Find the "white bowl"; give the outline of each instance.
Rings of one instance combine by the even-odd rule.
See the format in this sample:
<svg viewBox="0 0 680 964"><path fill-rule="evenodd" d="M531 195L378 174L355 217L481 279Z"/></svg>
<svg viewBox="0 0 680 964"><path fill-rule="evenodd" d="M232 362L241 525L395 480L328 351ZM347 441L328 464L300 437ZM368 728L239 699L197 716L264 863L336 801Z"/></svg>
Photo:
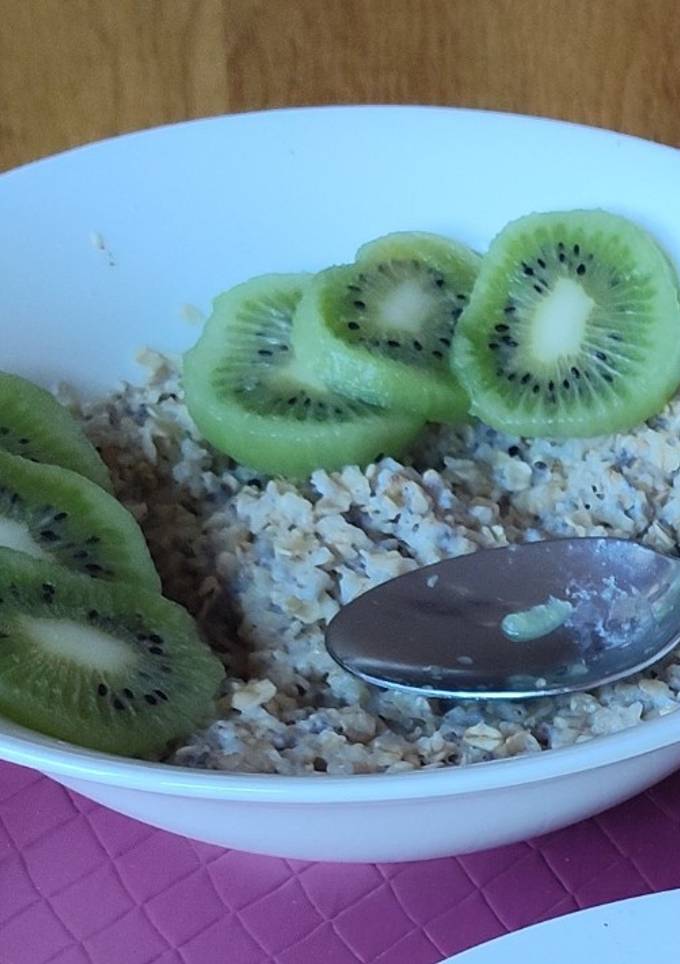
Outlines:
<svg viewBox="0 0 680 964"><path fill-rule="evenodd" d="M197 308L207 312L213 294L249 276L270 271L312 270L350 258L361 242L388 231L413 228L449 233L481 249L507 220L533 210L598 206L628 215L649 228L680 263L680 155L672 149L602 131L508 115L426 108L333 108L251 114L191 123L119 138L33 164L0 177L0 313L3 329L0 365L50 385L65 378L86 392L104 390L121 377L140 378L132 358L142 344L173 351L188 348L198 334L185 320ZM613 805L664 777L680 764L680 713L564 750L463 768L393 775L288 777L198 772L88 752L0 721L0 757L38 769L93 799L152 824L202 840L252 851L307 859L388 861L426 858L481 849L549 831Z"/></svg>

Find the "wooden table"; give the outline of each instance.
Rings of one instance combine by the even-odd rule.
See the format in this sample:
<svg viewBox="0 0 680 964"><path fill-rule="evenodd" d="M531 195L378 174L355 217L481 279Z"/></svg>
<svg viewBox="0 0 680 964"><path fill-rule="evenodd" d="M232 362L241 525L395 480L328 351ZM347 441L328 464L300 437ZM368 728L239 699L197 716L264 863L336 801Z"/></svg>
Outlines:
<svg viewBox="0 0 680 964"><path fill-rule="evenodd" d="M0 0L0 168L5 169L68 147L122 132L204 115L288 105L347 102L428 103L482 107L546 115L615 128L673 144L680 144L680 0Z"/></svg>

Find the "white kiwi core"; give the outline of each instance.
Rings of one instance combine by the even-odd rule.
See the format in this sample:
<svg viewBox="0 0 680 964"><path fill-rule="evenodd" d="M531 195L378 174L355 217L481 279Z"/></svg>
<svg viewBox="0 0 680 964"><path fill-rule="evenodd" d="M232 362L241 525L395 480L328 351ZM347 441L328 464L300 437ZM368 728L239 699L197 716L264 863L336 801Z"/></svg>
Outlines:
<svg viewBox="0 0 680 964"><path fill-rule="evenodd" d="M542 363L549 365L561 359L577 355L582 346L588 320L595 303L578 282L568 278L559 278L553 288L539 303L530 322L530 337L529 344L532 355Z"/></svg>

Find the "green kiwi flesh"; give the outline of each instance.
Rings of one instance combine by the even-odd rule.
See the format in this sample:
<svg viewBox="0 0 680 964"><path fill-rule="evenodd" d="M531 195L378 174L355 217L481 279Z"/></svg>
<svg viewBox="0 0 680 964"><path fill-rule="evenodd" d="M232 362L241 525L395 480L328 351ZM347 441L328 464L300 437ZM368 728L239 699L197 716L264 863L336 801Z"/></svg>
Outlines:
<svg viewBox="0 0 680 964"><path fill-rule="evenodd" d="M534 214L511 223L492 241L467 307L458 325L451 356L453 368L472 398L472 413L491 426L513 434L554 437L585 437L627 430L661 410L680 383L680 315L676 275L666 255L646 232L622 217L596 210Z"/></svg>
<svg viewBox="0 0 680 964"><path fill-rule="evenodd" d="M436 235L398 231L362 246L354 264L330 268L316 276L302 300L295 317L293 343L300 358L315 369L331 387L374 404L420 414L427 421L459 422L467 413L469 401L457 378L453 377L448 363L452 337L477 275L481 259L465 246Z"/></svg>
<svg viewBox="0 0 680 964"><path fill-rule="evenodd" d="M77 473L56 466L36 463L0 450L0 545L26 552L34 557L53 562L94 578L132 582L151 591L160 591L160 581L142 533L133 517L116 499L97 485Z"/></svg>
<svg viewBox="0 0 680 964"><path fill-rule="evenodd" d="M17 375L0 372L0 448L37 462L59 465L84 476L103 488L112 491L112 485L108 470L97 452L73 417L48 391Z"/></svg>
<svg viewBox="0 0 680 964"><path fill-rule="evenodd" d="M313 367L302 364L290 343L293 316L309 280L309 275L270 275L252 279L217 297L200 341L184 357L183 376L187 407L199 430L216 448L249 467L269 474L304 477L316 469L334 470L348 464L367 464L379 454L399 455L420 430L424 419L410 413L390 412L328 388Z"/></svg>
<svg viewBox="0 0 680 964"><path fill-rule="evenodd" d="M225 669L199 637L191 617L180 607L158 595L120 583L106 583L84 577L9 549L0 548L0 713L15 722L48 735L96 750L130 756L162 753L168 742L188 735L214 712L214 699Z"/></svg>

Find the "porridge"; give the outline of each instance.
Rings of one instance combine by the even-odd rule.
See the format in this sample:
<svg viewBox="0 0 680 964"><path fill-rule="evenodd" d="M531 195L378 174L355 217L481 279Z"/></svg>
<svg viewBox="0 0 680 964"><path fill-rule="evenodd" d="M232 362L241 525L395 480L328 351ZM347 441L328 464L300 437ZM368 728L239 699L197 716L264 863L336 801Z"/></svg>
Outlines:
<svg viewBox="0 0 680 964"><path fill-rule="evenodd" d="M187 414L175 361L149 351L144 355L150 374L144 387L125 386L111 397L84 406L79 413L90 439L100 447L112 471L118 495L142 526L168 595L187 606L228 668L218 706L219 718L174 749L167 762L190 767L278 774L391 772L499 759L578 743L676 710L680 697L680 659L672 655L643 674L593 692L521 702L450 702L369 688L336 665L324 648L324 627L340 606L377 584L418 567L485 548L554 537L605 536L633 538L663 552L675 552L680 526L680 400L673 400L661 414L629 432L593 439L554 442L506 436L477 422L460 428L432 428L404 464L387 458L362 470L351 466L335 472L316 471L304 485L252 474L207 447Z"/></svg>

